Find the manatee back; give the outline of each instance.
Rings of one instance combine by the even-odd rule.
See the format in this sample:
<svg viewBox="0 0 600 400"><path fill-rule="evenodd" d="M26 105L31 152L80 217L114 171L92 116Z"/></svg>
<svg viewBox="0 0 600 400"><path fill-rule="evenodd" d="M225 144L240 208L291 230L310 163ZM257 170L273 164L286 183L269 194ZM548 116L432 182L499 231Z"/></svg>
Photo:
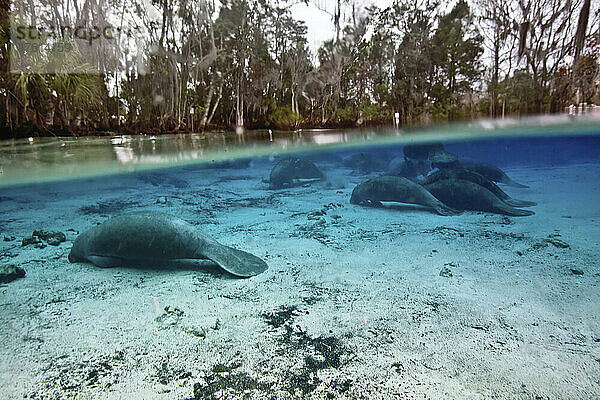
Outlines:
<svg viewBox="0 0 600 400"><path fill-rule="evenodd" d="M421 198L425 190L417 184L403 177L388 175L383 175L369 180L358 185L353 191L351 198L351 204L358 204L362 201L370 200L373 201L386 201L409 202L414 202Z"/></svg>
<svg viewBox="0 0 600 400"><path fill-rule="evenodd" d="M176 217L167 214L152 212L134 212L112 218L98 226L92 228L82 236L85 256L97 256L116 257L128 260L163 260L189 258L197 258L198 248L202 246L203 242L210 239L198 233L194 226Z"/></svg>
<svg viewBox="0 0 600 400"><path fill-rule="evenodd" d="M456 179L469 181L478 185L482 186L492 192L493 194L502 199L506 199L510 197L492 181L486 177L479 173L470 169L462 168L450 168L446 169L442 169L428 176L421 184L426 185L445 179Z"/></svg>
<svg viewBox="0 0 600 400"><path fill-rule="evenodd" d="M425 186L426 189L438 199L448 206L465 210L478 210L485 211L490 209L492 205L501 202L494 194L482 186L466 180L458 179L443 179Z"/></svg>
<svg viewBox="0 0 600 400"><path fill-rule="evenodd" d="M351 204L360 204L364 202L372 202L389 201L393 196L395 178L401 178L394 176L381 176L376 178L370 179L357 185L353 190L350 201Z"/></svg>
<svg viewBox="0 0 600 400"><path fill-rule="evenodd" d="M429 191L441 201L449 206L466 210L483 211L491 212L514 216L527 216L536 214L532 211L515 208L507 204L493 193L484 187L469 181L454 179L446 179L425 186Z"/></svg>
<svg viewBox="0 0 600 400"><path fill-rule="evenodd" d="M270 189L278 189L293 186L294 180L298 179L323 178L323 173L310 161L295 157L291 157L280 160L273 168L270 175Z"/></svg>
<svg viewBox="0 0 600 400"><path fill-rule="evenodd" d="M464 160L460 160L461 165L470 170L474 171L495 182L501 182L507 177L505 173L499 168L493 165L488 163L468 161Z"/></svg>

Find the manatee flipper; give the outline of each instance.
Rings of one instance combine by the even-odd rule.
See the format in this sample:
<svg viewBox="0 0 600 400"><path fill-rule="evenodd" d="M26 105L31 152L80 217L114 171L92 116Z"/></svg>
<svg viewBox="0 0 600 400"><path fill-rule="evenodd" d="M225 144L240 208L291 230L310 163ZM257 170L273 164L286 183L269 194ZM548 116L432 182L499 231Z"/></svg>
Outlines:
<svg viewBox="0 0 600 400"><path fill-rule="evenodd" d="M93 264L99 267L106 268L120 267L125 264L122 259L116 257L112 257L92 255L87 255L87 260Z"/></svg>
<svg viewBox="0 0 600 400"><path fill-rule="evenodd" d="M379 201L375 200L365 200L355 204L358 204L367 205L367 206L375 208L384 208L384 204Z"/></svg>
<svg viewBox="0 0 600 400"><path fill-rule="evenodd" d="M436 204L431 206L434 211L438 214L444 216L451 216L463 214L461 210L450 207L443 203L439 204Z"/></svg>
<svg viewBox="0 0 600 400"><path fill-rule="evenodd" d="M202 249L202 256L207 258L219 265L224 270L234 275L241 277L250 277L261 273L267 270L268 266L263 260L256 256L247 252L240 250L215 242L212 242L204 245Z"/></svg>

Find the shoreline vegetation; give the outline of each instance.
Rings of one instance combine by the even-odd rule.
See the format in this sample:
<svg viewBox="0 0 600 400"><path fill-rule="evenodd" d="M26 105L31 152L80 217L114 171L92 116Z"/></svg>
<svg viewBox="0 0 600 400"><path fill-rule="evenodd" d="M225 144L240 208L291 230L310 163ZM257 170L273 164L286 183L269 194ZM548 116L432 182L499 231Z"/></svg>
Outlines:
<svg viewBox="0 0 600 400"><path fill-rule="evenodd" d="M76 26L78 21L98 19L97 11L72 7L71 14L43 9L47 0L38 0L17 5L0 0L0 23L4 39L0 48L0 139L35 136L71 136L148 133L153 134L266 129L281 130L399 126L406 127L487 118L563 112L569 104L600 104L600 6L588 0L561 2L542 0L525 8L520 0L460 0L451 9L434 0L425 0L417 4L407 0L394 0L389 7L361 6L353 0L340 0L328 2L304 1L331 15L333 26L332 38L313 51L308 44L306 24L292 17L293 1L235 0L208 1L166 0L155 3L158 13L152 13L136 0L119 0L109 6L123 11L122 20L135 21L147 51L134 57L126 51L98 59L92 73L85 69L87 54L67 38L44 39L47 51L39 54L29 72L11 72L11 58L24 56L9 34L15 12L28 22L56 26ZM71 69L56 69L57 62ZM72 50L64 53L65 44Z"/></svg>

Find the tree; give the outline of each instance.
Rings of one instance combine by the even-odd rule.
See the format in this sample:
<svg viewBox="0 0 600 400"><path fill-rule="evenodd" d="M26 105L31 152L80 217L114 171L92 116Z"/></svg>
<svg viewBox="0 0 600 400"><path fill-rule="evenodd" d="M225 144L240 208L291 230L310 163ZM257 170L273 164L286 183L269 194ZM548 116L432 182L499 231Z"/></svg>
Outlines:
<svg viewBox="0 0 600 400"><path fill-rule="evenodd" d="M474 85L482 71L480 57L483 51L482 44L483 38L475 28L473 22L473 18L468 5L464 0L460 0L449 13L440 17L438 21L438 26L432 39L432 60L435 65L434 77L435 81L432 93L433 100L438 112L452 119L459 117L458 113L465 96L469 96L469 109L473 110L471 97L474 90Z"/></svg>
<svg viewBox="0 0 600 400"><path fill-rule="evenodd" d="M308 47L306 25L294 19L289 7L300 0L222 0L217 8L215 0L152 0L152 13L142 0L111 0L101 3L72 0L33 0L11 4L0 2L0 21L5 39L0 46L0 114L9 135L24 134L88 133L111 128L119 132L184 132L194 128L262 128L274 126L285 129L322 126L353 126L365 123L392 123L392 113L399 111L405 124L428 122L432 117L441 120L560 111L570 102L598 101L600 3L589 0L477 0L473 13L465 0L459 0L449 12L441 10L439 0L393 0L388 7L360 7L358 0L337 0L328 3L318 0L311 1L332 16L334 28L329 39L313 55ZM38 40L48 51L24 53L17 42L7 37L8 26L17 22L27 25L70 26L111 23L123 33L112 46L76 46L68 57L56 50L69 37L42 37ZM18 56L32 55L23 73L8 74L10 55L15 62ZM12 5L24 20L8 22L8 11Z"/></svg>
<svg viewBox="0 0 600 400"><path fill-rule="evenodd" d="M431 93L435 70L433 55L432 28L433 22L433 13L438 4L428 4L423 9L402 7L403 17L403 37L396 51L394 71L393 102L396 109L400 110L402 119L406 123L415 122L423 116Z"/></svg>
<svg viewBox="0 0 600 400"><path fill-rule="evenodd" d="M531 73L535 86L534 92L536 96L535 102L536 106L535 112L561 111L563 103L548 101L552 96L553 78L559 76L558 72L571 52L576 25L575 18L576 12L582 4L582 0L576 0L560 2L552 0L516 0L517 4L513 8L511 12L516 23L512 33L518 37L519 45L517 60L521 66L525 66Z"/></svg>
<svg viewBox="0 0 600 400"><path fill-rule="evenodd" d="M489 75L487 83L487 92L489 95L489 116L494 117L501 115L499 103L499 82L512 73L512 58L515 53L517 42L516 37L511 34L514 26L509 5L512 0L479 0L477 4L479 8L479 13L478 18L480 29L484 38L483 46L487 49L491 59L487 64Z"/></svg>

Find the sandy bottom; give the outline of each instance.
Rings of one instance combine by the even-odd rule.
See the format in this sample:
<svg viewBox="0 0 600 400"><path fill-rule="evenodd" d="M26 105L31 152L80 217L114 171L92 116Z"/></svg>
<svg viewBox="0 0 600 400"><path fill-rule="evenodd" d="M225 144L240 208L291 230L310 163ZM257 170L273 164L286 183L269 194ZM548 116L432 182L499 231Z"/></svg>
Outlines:
<svg viewBox="0 0 600 400"><path fill-rule="evenodd" d="M266 398L365 399L583 399L600 398L600 164L507 170L510 176L532 188L506 190L516 198L539 202L534 216L516 218L473 212L446 218L414 205L375 209L348 204L353 187L365 179L333 164L319 163L331 179L283 191L270 191L262 181L274 163L265 161L244 169L184 169L172 174L159 172L6 190L1 194L0 231L9 241L0 241L0 263L25 267L27 277L0 286L0 385L3 399L262 399ZM175 270L103 269L89 264L69 263L67 257L76 233L121 212L149 208L169 212L194 223L221 242L254 253L269 263L268 272L243 281L214 270L191 268ZM65 232L68 240L58 246L21 246L21 239L36 229ZM451 274L439 275L445 267Z"/></svg>

